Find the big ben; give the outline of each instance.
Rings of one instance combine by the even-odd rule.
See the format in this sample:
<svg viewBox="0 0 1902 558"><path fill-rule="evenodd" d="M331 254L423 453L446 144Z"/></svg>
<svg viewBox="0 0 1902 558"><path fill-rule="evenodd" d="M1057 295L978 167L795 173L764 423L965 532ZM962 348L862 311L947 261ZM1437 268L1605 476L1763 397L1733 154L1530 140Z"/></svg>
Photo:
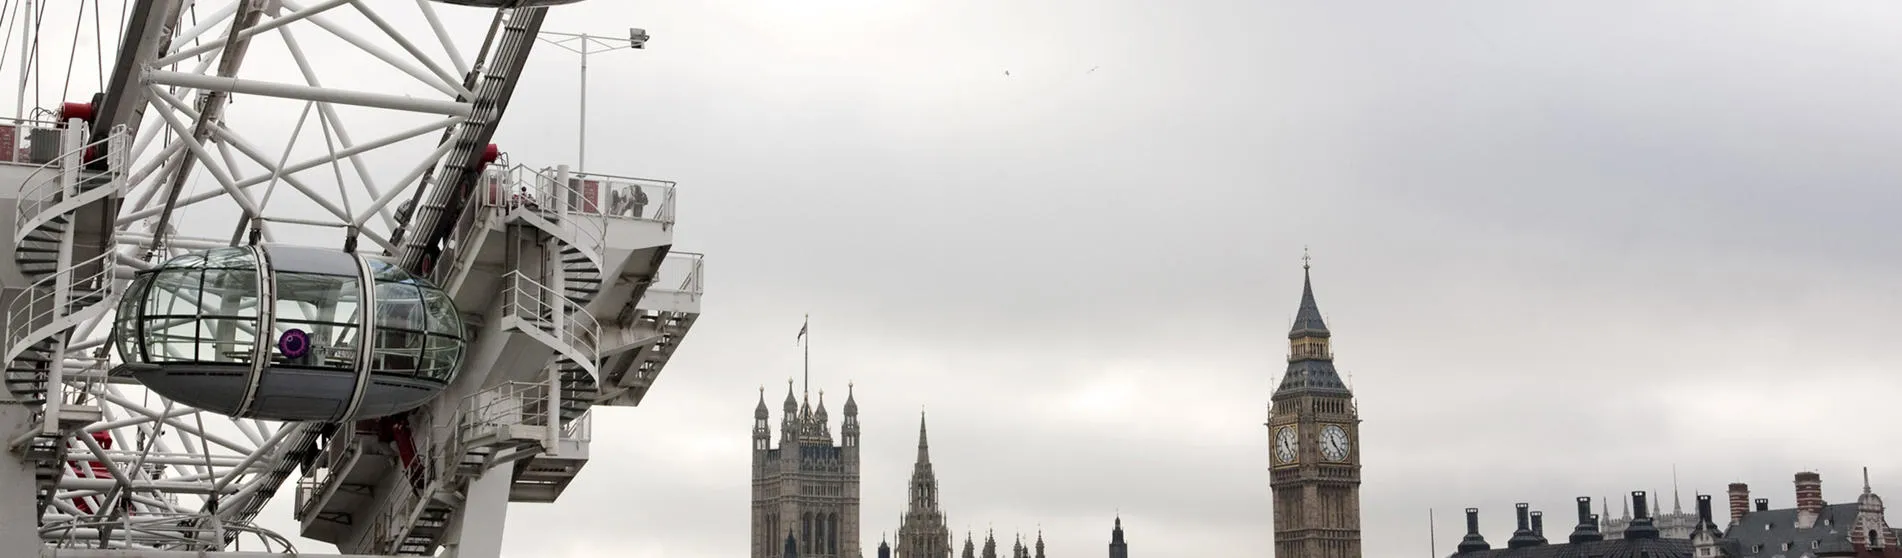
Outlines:
<svg viewBox="0 0 1902 558"><path fill-rule="evenodd" d="M1304 262L1304 283L1300 306L1288 337L1290 345L1286 374L1272 396L1268 422L1275 558L1361 558L1358 486L1361 457L1358 441L1359 420L1352 393L1335 370L1329 345L1330 335L1316 303L1308 265Z"/></svg>

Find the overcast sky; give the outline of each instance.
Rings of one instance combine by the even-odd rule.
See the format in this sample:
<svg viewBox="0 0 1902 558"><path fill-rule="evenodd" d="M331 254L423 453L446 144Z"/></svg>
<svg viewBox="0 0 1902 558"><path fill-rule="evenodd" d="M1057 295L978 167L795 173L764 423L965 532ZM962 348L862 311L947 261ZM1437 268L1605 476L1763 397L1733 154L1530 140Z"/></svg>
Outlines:
<svg viewBox="0 0 1902 558"><path fill-rule="evenodd" d="M1548 537L1570 531L1572 497L1670 491L1675 463L1685 497L1744 480L1779 507L1793 503L1792 473L1808 467L1823 473L1826 499L1849 501L1866 465L1879 491L1902 485L1902 451L1892 449L1897 335L1902 145L1902 7L1880 2L1810 3L1234 2L820 0L793 2L581 4L557 10L549 29L649 28L651 50L594 57L593 159L602 170L678 179L683 184L678 248L709 253L707 312L642 408L609 410L589 468L559 505L513 507L508 546L525 555L552 546L572 555L709 556L745 552L749 413L762 383L773 402L800 365L793 339L802 313L813 313L813 383L833 397L855 380L865 428L864 545L898 526L920 407L930 410L935 465L953 530L1044 531L1052 556L1101 556L1120 508L1135 556L1264 556L1271 538L1264 405L1285 362L1287 327L1298 302L1302 246L1313 248L1316 290L1363 411L1363 543L1367 556L1424 555L1429 508L1439 510L1441 555L1458 542L1460 507L1477 506L1495 543L1509 536L1511 503L1527 500L1552 515ZM571 121L574 57L542 52L502 131L514 157L566 157Z"/></svg>
<svg viewBox="0 0 1902 558"><path fill-rule="evenodd" d="M1287 352L1285 332L1298 303L1303 245L1313 248L1315 289L1362 412L1364 554L1372 557L1426 554L1429 509L1438 509L1440 555L1458 542L1460 508L1476 505L1495 544L1509 536L1511 503L1526 500L1549 514L1548 538L1569 532L1572 497L1671 490L1674 464L1686 499L1744 480L1779 507L1792 504L1791 473L1819 470L1827 500L1847 502L1865 465L1879 490L1902 496L1902 450L1894 449L1898 357L1902 174L1902 5L1882 2L1470 2L745 0L628 3L597 0L556 8L547 29L619 35L636 25L653 34L648 50L592 57L589 170L680 181L678 249L708 253L706 312L641 408L602 409L588 467L557 505L512 505L506 543L512 556L735 557L748 549L749 421L762 384L776 403L801 364L794 340L802 314L812 313L812 380L837 418L847 382L856 382L865 435L862 530L866 555L899 523L921 407L930 411L932 453L953 531L1043 532L1052 557L1101 556L1119 509L1135 556L1253 557L1271 553L1265 405ZM496 139L515 161L541 166L574 160L575 55L541 47ZM283 490L271 522L294 533Z"/></svg>

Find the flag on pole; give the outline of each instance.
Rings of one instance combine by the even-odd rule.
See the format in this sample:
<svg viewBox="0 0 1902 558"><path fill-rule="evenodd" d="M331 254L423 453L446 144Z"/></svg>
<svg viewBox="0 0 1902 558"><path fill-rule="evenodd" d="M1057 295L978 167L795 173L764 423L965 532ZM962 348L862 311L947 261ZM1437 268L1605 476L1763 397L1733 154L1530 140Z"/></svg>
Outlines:
<svg viewBox="0 0 1902 558"><path fill-rule="evenodd" d="M800 344L808 333L809 321L809 315L807 315L806 319L798 333L796 340L796 345Z"/></svg>

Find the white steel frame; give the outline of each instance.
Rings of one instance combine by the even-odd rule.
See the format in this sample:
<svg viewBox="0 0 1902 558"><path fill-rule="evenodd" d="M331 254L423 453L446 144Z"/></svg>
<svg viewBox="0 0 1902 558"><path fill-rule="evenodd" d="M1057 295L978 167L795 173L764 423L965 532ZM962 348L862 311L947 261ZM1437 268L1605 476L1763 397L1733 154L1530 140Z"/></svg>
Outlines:
<svg viewBox="0 0 1902 558"><path fill-rule="evenodd" d="M401 2L353 0L181 0L185 10L203 19L181 22L169 48L150 61L123 61L146 69L137 81L151 99L143 122L126 123L137 129L124 175L128 193L116 219L120 275L113 293L122 292L132 271L184 251L244 243L247 221L264 240L342 246L346 236L361 236L372 252L396 251L389 238L398 221L391 204L412 194L418 183L455 145L410 141L463 124L473 109L465 79L473 69L455 40L481 40L483 26L449 24L430 0L415 0L413 14L427 22L434 55L399 30L391 19ZM229 418L178 404L104 372L117 360L108 350L111 311L75 324L55 379L65 387L48 393L48 399L99 406L101 418L67 440L67 463L50 507L42 511L40 536L49 543L70 548L127 548L161 551L228 550L224 535L250 533L273 553L290 543L236 513L242 501L276 490L262 473L285 448L279 447L312 425ZM435 97L350 77L356 68L326 67L298 41L305 33L323 33L425 86ZM246 77L246 51L274 34L281 42L303 84ZM420 123L357 141L338 112L341 105L421 115ZM278 100L281 106L301 108L288 132L254 120L223 118L232 96ZM182 216L201 221L241 222L228 238L193 238L177 235ZM365 154L402 144L412 165L397 174L368 160ZM368 22L394 49L353 32L338 19L352 15ZM321 154L293 156L308 127L320 130ZM0 532L34 524L34 519L0 509ZM281 183L306 200L286 201L275 195ZM105 448L87 434L110 432L113 448ZM187 194L184 187L204 179L216 187ZM326 84L326 72L345 71L331 83L352 83L353 89ZM304 225L302 233L283 232L282 225ZM203 203L228 199L236 210ZM94 472L92 462L104 465L104 475ZM479 529L500 533L499 524Z"/></svg>

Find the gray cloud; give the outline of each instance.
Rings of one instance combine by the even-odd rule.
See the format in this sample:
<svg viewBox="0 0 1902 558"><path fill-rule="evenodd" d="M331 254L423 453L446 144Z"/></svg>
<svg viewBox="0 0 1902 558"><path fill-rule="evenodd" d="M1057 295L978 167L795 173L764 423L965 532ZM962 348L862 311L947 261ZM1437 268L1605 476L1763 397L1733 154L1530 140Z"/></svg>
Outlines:
<svg viewBox="0 0 1902 558"><path fill-rule="evenodd" d="M1480 506L1496 538L1513 501L1532 501L1552 515L1553 531L1569 530L1571 497L1669 489L1675 463L1685 497L1743 479L1784 501L1788 474L1806 466L1824 471L1832 498L1848 497L1855 468L1896 459L1855 442L1882 434L1893 413L1872 408L1867 422L1830 418L1841 400L1812 386L1853 384L1881 394L1896 359L1875 349L1893 332L1895 225L1878 209L1893 205L1892 107L1877 100L1899 84L1878 62L1897 47L1861 9L1704 12L1634 3L1577 7L1250 4L1209 2L1167 10L1135 3L1033 10L1000 4L908 5L837 22L755 6L640 13L658 39L597 82L625 99L590 107L612 123L592 139L628 153L628 169L685 183L681 244L715 253L708 317L636 420L680 447L726 439L728 463L640 448L641 461L603 457L588 473L627 482L616 494L695 506L616 532L632 546L731 552L745 532L742 447L751 386L797 373L796 315L816 312L815 381L857 380L866 424L865 541L897 526L919 404L931 408L935 459L954 528L1044 529L1054 555L1100 554L1119 507L1138 551L1230 556L1270 541L1263 415L1300 285L1295 259L1304 243L1317 249L1317 290L1362 403L1367 463L1363 502L1369 556L1425 550L1427 508L1439 509L1441 553L1457 539L1459 507ZM546 159L568 152L559 136L510 129ZM571 119L567 106L517 107L513 122ZM512 526L511 548L531 549L541 537ZM676 471L625 480L620 467ZM690 494L675 495L677 475L697 480ZM538 86L559 99L560 78ZM1815 412L1762 413L1792 404ZM780 27L756 10L805 27Z"/></svg>

